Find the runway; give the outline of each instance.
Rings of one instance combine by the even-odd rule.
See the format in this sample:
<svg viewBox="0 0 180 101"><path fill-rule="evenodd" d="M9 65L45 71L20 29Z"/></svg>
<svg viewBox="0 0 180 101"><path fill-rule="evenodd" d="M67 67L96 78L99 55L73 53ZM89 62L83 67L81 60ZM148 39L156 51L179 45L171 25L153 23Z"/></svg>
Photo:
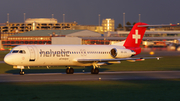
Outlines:
<svg viewBox="0 0 180 101"><path fill-rule="evenodd" d="M180 77L180 71L126 71L122 72L100 72L100 73L96 75L97 74L90 74L89 72L83 73L66 74L60 73L49 73L39 74L41 73L35 74L27 74L23 75L15 74L0 74L0 82L45 82L70 81L96 81L100 80L104 81L117 80L115 81L124 80L146 80L163 79L179 79Z"/></svg>

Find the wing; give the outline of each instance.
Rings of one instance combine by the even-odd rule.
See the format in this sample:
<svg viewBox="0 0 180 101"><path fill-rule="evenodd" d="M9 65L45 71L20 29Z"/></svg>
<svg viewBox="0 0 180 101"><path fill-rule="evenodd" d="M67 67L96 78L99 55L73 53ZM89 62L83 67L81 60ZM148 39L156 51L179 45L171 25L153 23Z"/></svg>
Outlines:
<svg viewBox="0 0 180 101"><path fill-rule="evenodd" d="M144 57L142 58L123 58L109 59L78 59L75 61L82 63L87 63L100 62L107 62L120 61L129 61L127 60L141 61L147 59L155 59L160 60L158 59L162 57Z"/></svg>

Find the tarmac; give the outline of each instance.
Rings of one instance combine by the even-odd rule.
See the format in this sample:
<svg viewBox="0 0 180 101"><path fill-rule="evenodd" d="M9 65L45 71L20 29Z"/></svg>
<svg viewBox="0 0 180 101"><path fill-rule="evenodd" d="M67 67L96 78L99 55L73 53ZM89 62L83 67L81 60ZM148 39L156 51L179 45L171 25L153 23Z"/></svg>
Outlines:
<svg viewBox="0 0 180 101"><path fill-rule="evenodd" d="M15 74L0 74L0 82L46 82L69 81L115 81L132 80L149 80L166 79L179 79L180 77L180 71L124 71L122 72L101 72L98 74L90 74L89 72L81 73L68 74L58 73L46 73L28 74L23 75Z"/></svg>

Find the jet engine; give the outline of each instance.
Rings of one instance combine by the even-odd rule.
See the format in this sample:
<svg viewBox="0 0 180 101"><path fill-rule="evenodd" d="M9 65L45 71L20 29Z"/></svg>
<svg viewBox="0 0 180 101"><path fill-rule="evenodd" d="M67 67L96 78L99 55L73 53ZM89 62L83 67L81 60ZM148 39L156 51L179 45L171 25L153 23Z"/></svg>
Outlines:
<svg viewBox="0 0 180 101"><path fill-rule="evenodd" d="M120 49L114 48L110 50L110 53L113 58L126 58L131 57L137 53L132 50L126 49Z"/></svg>

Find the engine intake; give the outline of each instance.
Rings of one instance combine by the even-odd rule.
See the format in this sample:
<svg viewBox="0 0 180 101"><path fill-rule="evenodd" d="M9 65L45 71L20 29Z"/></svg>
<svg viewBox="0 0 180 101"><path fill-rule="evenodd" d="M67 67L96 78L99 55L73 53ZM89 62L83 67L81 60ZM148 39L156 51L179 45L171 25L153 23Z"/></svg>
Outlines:
<svg viewBox="0 0 180 101"><path fill-rule="evenodd" d="M130 57L136 54L137 53L133 51L128 49L120 49L114 48L110 50L110 53L113 58L125 58Z"/></svg>
<svg viewBox="0 0 180 101"><path fill-rule="evenodd" d="M117 55L117 51L114 47L113 49L111 49L110 53L113 58L115 58Z"/></svg>

